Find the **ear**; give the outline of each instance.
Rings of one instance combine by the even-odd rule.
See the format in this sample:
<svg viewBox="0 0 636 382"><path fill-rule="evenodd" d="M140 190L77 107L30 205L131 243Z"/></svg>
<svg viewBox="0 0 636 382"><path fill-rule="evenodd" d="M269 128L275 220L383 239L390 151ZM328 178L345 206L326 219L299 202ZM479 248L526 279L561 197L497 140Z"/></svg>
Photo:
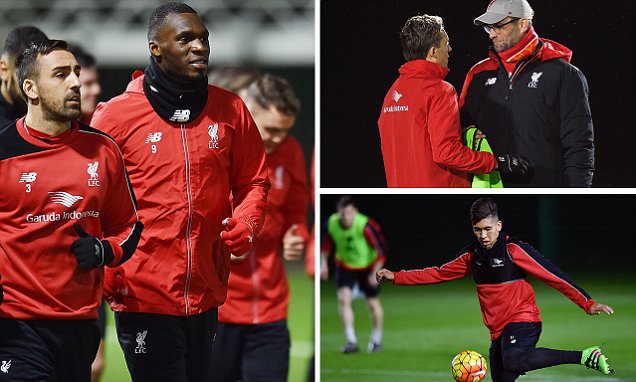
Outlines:
<svg viewBox="0 0 636 382"><path fill-rule="evenodd" d="M39 98L39 91L35 82L29 79L25 79L22 88L28 99L29 100L34 100Z"/></svg>
<svg viewBox="0 0 636 382"><path fill-rule="evenodd" d="M500 219L497 223L497 231L501 231L502 229L502 222Z"/></svg>
<svg viewBox="0 0 636 382"><path fill-rule="evenodd" d="M158 59L161 57L161 49L159 45L156 41L151 41L147 44L149 44L149 50L152 56Z"/></svg>
<svg viewBox="0 0 636 382"><path fill-rule="evenodd" d="M1 59L0 60L0 79L4 82L8 82L10 77L10 72L7 60L3 58Z"/></svg>
<svg viewBox="0 0 636 382"><path fill-rule="evenodd" d="M430 61L436 59L436 49L438 49L434 46L432 46L427 53L427 55L426 59Z"/></svg>

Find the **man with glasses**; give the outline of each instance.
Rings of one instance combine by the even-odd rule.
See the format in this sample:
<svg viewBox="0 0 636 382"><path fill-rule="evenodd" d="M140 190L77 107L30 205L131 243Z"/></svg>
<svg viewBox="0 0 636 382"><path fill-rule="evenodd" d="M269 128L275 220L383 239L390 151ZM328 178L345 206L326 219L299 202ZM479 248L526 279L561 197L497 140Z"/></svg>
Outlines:
<svg viewBox="0 0 636 382"><path fill-rule="evenodd" d="M490 2L486 12L474 20L475 25L482 26L492 41L488 58L476 64L467 75L460 98L462 126L475 125L487 136L494 152L513 152L530 160L533 168L525 174L502 174L504 187L591 187L594 164L593 128L588 97L588 84L582 72L570 63L572 51L563 45L547 39L539 38L532 25L534 12L526 0L495 0Z"/></svg>

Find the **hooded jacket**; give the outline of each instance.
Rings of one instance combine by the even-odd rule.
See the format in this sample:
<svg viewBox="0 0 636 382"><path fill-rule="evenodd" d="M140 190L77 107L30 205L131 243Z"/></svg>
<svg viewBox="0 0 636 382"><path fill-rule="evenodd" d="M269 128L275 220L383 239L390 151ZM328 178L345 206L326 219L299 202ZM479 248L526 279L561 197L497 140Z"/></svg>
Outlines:
<svg viewBox="0 0 636 382"><path fill-rule="evenodd" d="M146 227L135 255L126 264L106 272L105 291L112 309L116 311L155 313L182 316L202 313L225 302L230 264L230 255L220 236L223 218L232 216L251 225L257 234L262 226L269 182L267 178L265 153L261 137L246 107L237 95L211 85L207 86L208 100L202 113L194 120L186 124L165 122L153 109L143 91L141 72L136 72L124 93L98 106L91 123L97 128L110 134L122 148L131 183L137 197L140 220Z"/></svg>
<svg viewBox="0 0 636 382"><path fill-rule="evenodd" d="M594 166L593 128L588 97L589 89L584 75L579 69L569 63L573 52L563 45L547 39L539 39L538 45L529 57L518 62L510 77L506 71L499 55L491 48L488 58L474 65L467 74L460 98L462 126L475 125L485 133L495 153L506 152L524 157L531 162L532 171L523 176L502 175L504 187L591 187Z"/></svg>
<svg viewBox="0 0 636 382"><path fill-rule="evenodd" d="M496 167L495 157L489 153L474 151L462 144L456 91L453 86L443 80L448 73L448 69L426 60L413 60L404 64L399 70L400 76L394 83L386 94L378 122L387 183L389 187L471 187L466 173L489 173Z"/></svg>

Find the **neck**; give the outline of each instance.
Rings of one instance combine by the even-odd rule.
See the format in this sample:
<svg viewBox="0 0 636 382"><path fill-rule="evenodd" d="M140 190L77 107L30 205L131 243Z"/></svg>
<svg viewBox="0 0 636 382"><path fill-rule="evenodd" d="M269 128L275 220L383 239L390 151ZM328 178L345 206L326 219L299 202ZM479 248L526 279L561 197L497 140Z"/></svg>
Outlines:
<svg viewBox="0 0 636 382"><path fill-rule="evenodd" d="M46 134L52 136L56 136L71 128L71 121L58 121L47 119L41 109L34 107L30 103L25 120L29 128Z"/></svg>

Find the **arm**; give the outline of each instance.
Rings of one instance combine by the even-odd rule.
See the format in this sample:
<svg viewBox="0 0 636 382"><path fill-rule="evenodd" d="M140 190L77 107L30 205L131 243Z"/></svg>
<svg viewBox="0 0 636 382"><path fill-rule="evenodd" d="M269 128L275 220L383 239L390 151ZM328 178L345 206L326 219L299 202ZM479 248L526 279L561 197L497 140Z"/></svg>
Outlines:
<svg viewBox="0 0 636 382"><path fill-rule="evenodd" d="M555 265L528 244L520 242L510 244L509 252L515 264L536 278L548 284L559 291L573 302L581 307L587 314L598 314L601 310L611 315L614 311L608 306L596 302L580 287L576 284L564 273Z"/></svg>
<svg viewBox="0 0 636 382"><path fill-rule="evenodd" d="M587 82L583 74L576 67L570 67L570 72L566 73L560 94L560 134L563 151L563 156L566 185L572 187L591 187L594 168L594 134L588 97L589 91Z"/></svg>
<svg viewBox="0 0 636 382"><path fill-rule="evenodd" d="M496 167L495 156L489 153L475 151L462 144L461 137L461 131L459 119L459 112L455 90L451 85L443 83L425 105L428 109L428 133L430 137L433 159L436 163L462 172L483 173L492 172Z"/></svg>
<svg viewBox="0 0 636 382"><path fill-rule="evenodd" d="M325 228L322 232L326 232L325 237L321 245L321 262L320 275L322 280L327 280L329 272L328 263L328 259L333 249L334 245L333 240Z"/></svg>
<svg viewBox="0 0 636 382"><path fill-rule="evenodd" d="M453 260L439 267L431 267L418 270L404 270L397 272L392 272L385 269L381 269L375 274L378 282L385 280L393 280L394 285L422 285L435 284L452 280L464 277L471 273L470 263L470 259L472 255L470 252L465 252Z"/></svg>
<svg viewBox="0 0 636 382"><path fill-rule="evenodd" d="M306 166L302 150L298 145L296 150L292 151L290 157L290 166L291 184L289 190L287 190L286 199L283 205L283 213L285 221L286 232L283 238L283 257L287 260L298 260L305 249L305 245L309 237L309 232L307 226L307 210L309 203L309 195L306 172Z"/></svg>
<svg viewBox="0 0 636 382"><path fill-rule="evenodd" d="M225 230L221 232L221 237L231 253L238 257L250 251L253 246L253 238L257 236L263 225L267 195L270 185L267 173L265 152L262 140L254 122L245 105L239 99L239 112L234 131L229 156L230 163L229 174L230 187L234 209L232 218L223 219Z"/></svg>

